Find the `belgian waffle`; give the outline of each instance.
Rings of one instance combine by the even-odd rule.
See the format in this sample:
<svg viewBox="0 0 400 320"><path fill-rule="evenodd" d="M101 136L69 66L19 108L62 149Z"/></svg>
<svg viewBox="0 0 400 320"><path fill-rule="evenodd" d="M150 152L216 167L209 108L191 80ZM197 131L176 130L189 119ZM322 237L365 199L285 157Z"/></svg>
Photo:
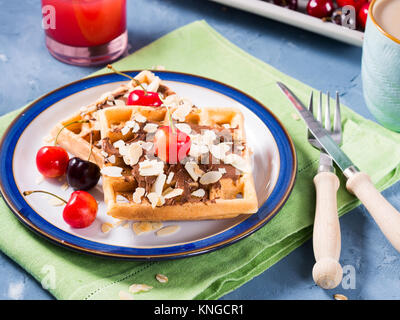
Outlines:
<svg viewBox="0 0 400 320"><path fill-rule="evenodd" d="M105 164L102 170L104 195L107 206L107 213L115 218L142 221L191 220L217 219L230 218L238 215L255 213L258 209L258 205L251 171L250 154L246 141L243 123L243 116L239 110L231 108L193 108L183 113L181 108L171 108L172 119L177 120L174 126L191 137L191 146L189 154L180 163L172 164L165 163L154 154L153 133L161 126L170 124L167 108L129 106L123 107L115 106L101 110L98 113Z"/></svg>
<svg viewBox="0 0 400 320"><path fill-rule="evenodd" d="M125 105L129 93L136 89L141 89L137 82L132 80L120 86L112 92L106 92L96 101L88 106L84 106L76 113L69 118L60 122L52 129L51 133L52 139L60 132L57 143L75 156L85 159L89 156L90 150L90 138L93 142L93 148L91 160L101 166L103 162L103 156L101 151L100 138L100 126L97 117L97 112L102 109L117 105ZM145 86L148 91L158 92L163 99L176 94L169 88L163 84L159 77L155 76L152 72L146 70L139 73L135 78L140 84ZM65 125L77 121L81 121L72 124L60 131ZM81 122L85 120L89 122Z"/></svg>

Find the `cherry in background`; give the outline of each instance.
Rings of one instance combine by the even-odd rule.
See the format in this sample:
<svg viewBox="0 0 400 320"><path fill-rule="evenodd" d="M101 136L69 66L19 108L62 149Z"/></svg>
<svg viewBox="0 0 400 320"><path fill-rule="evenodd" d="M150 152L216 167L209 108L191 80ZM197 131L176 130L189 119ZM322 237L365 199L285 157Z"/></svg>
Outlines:
<svg viewBox="0 0 400 320"><path fill-rule="evenodd" d="M339 7L343 7L347 5L352 6L355 8L357 14L361 8L369 0L336 0L336 2Z"/></svg>
<svg viewBox="0 0 400 320"><path fill-rule="evenodd" d="M308 14L314 17L320 18L329 17L330 17L334 9L334 5L332 1L333 0L310 0L307 5L306 9Z"/></svg>
<svg viewBox="0 0 400 320"><path fill-rule="evenodd" d="M365 29L366 23L367 20L369 7L370 3L368 2L366 3L364 3L360 10L358 12L357 17L357 21L359 25L362 29Z"/></svg>

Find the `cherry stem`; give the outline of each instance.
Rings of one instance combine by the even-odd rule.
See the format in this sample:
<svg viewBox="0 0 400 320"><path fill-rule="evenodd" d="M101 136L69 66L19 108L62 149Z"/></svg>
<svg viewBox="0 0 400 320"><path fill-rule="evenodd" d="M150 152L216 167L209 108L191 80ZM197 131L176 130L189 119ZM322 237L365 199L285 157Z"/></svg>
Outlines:
<svg viewBox="0 0 400 320"><path fill-rule="evenodd" d="M88 120L75 120L77 121L73 121L66 124L60 129L56 136L54 143L54 145L57 145L57 141L60 134L63 129L73 124L82 123L87 123L90 121Z"/></svg>
<svg viewBox="0 0 400 320"><path fill-rule="evenodd" d="M143 89L143 90L146 96L147 95L147 91L140 82L140 81L132 77L127 74L121 72L115 69L112 65L108 64L107 67L107 68L112 70L113 71L118 74L126 77L130 79Z"/></svg>
<svg viewBox="0 0 400 320"><path fill-rule="evenodd" d="M159 96L160 99L165 107L166 107L167 111L167 116L169 120L170 126L173 134L177 133L176 132L176 130L173 122L171 113L170 112L169 108L165 103L163 99Z"/></svg>
<svg viewBox="0 0 400 320"><path fill-rule="evenodd" d="M60 197L52 193L42 190L34 190L32 191L24 191L23 194L25 196L31 195L33 193L42 193L47 194L53 196L66 204L67 204L67 201Z"/></svg>
<svg viewBox="0 0 400 320"><path fill-rule="evenodd" d="M88 161L89 161L92 154L93 146L93 133L91 130L90 135L90 152L88 158L87 162Z"/></svg>

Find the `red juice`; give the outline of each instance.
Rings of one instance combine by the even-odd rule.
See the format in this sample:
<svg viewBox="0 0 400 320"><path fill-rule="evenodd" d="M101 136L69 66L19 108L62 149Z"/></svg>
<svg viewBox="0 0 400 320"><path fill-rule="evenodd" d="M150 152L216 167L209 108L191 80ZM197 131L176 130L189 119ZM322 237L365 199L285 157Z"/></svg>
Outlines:
<svg viewBox="0 0 400 320"><path fill-rule="evenodd" d="M48 36L59 42L70 46L83 47L88 47L101 45L109 42L121 35L126 29L126 0L42 0L42 6L50 5L54 7L55 11L55 29L47 28L45 31Z"/></svg>

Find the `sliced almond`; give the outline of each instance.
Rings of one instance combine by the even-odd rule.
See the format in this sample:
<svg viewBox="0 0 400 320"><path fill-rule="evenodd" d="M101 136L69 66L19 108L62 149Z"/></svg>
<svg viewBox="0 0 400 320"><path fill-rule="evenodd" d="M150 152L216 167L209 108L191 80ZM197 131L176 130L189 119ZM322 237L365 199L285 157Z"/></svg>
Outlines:
<svg viewBox="0 0 400 320"><path fill-rule="evenodd" d="M111 163L111 164L115 164L116 160L116 159L115 155L111 155L111 156L107 158L107 161Z"/></svg>
<svg viewBox="0 0 400 320"><path fill-rule="evenodd" d="M152 224L150 222L144 221L142 222L137 222L133 223L132 228L136 235L140 235L140 234L149 232L153 230L152 228Z"/></svg>
<svg viewBox="0 0 400 320"><path fill-rule="evenodd" d="M222 175L219 171L210 171L206 173L201 177L199 182L203 185L207 185L210 184L215 183L221 179Z"/></svg>
<svg viewBox="0 0 400 320"><path fill-rule="evenodd" d="M236 168L237 169L243 172L250 172L251 170L249 163L243 158L236 154L229 154L223 159L224 163L229 164L230 164Z"/></svg>
<svg viewBox="0 0 400 320"><path fill-rule="evenodd" d="M126 104L124 100L119 99L115 99L114 101L116 106L118 106L122 107L126 106Z"/></svg>
<svg viewBox="0 0 400 320"><path fill-rule="evenodd" d="M113 145L114 147L119 149L120 148L124 146L125 146L125 142L123 140L119 140L113 143Z"/></svg>
<svg viewBox="0 0 400 320"><path fill-rule="evenodd" d="M100 152L103 157L106 158L109 156L108 153L103 150L100 151Z"/></svg>
<svg viewBox="0 0 400 320"><path fill-rule="evenodd" d="M166 184L170 184L172 181L174 174L174 172L170 172L168 175L166 182Z"/></svg>
<svg viewBox="0 0 400 320"><path fill-rule="evenodd" d="M156 192L152 192L148 194L147 197L149 200L153 209L157 206L162 206L165 202L164 197L162 195L158 195Z"/></svg>
<svg viewBox="0 0 400 320"><path fill-rule="evenodd" d="M101 226L101 230L103 233L107 233L108 232L114 227L111 223L105 222L107 223L103 223Z"/></svg>
<svg viewBox="0 0 400 320"><path fill-rule="evenodd" d="M167 283L168 281L168 277L164 276L166 275L161 274L157 274L156 276L156 280L160 282L161 283Z"/></svg>
<svg viewBox="0 0 400 320"><path fill-rule="evenodd" d="M154 287L143 284L132 284L129 288L129 292L134 293L145 292L150 290Z"/></svg>
<svg viewBox="0 0 400 320"><path fill-rule="evenodd" d="M141 199L145 193L145 189L141 187L137 187L135 190L135 192L133 194L133 201L138 204L140 204L142 200Z"/></svg>
<svg viewBox="0 0 400 320"><path fill-rule="evenodd" d="M138 122L143 123L147 121L147 118L141 114L140 113L136 113L135 115L134 113L134 119Z"/></svg>
<svg viewBox="0 0 400 320"><path fill-rule="evenodd" d="M335 294L334 297L335 300L348 300L348 299L345 295L339 294Z"/></svg>
<svg viewBox="0 0 400 320"><path fill-rule="evenodd" d="M168 193L163 196L165 197L163 198L168 199L182 195L184 190L179 188L175 189L174 189Z"/></svg>
<svg viewBox="0 0 400 320"><path fill-rule="evenodd" d="M68 182L65 182L61 187L62 190L65 191L69 188L69 186Z"/></svg>
<svg viewBox="0 0 400 320"><path fill-rule="evenodd" d="M201 177L204 173L195 162L191 161L187 161L185 165L185 168L193 180L196 181Z"/></svg>
<svg viewBox="0 0 400 320"><path fill-rule="evenodd" d="M166 175L163 173L159 175L158 175L152 187L152 192L154 192L159 196L163 195L162 194L162 193L166 179Z"/></svg>
<svg viewBox="0 0 400 320"><path fill-rule="evenodd" d="M228 144L224 143L220 143L216 145L211 145L209 146L210 152L216 159L224 159L226 155L226 154L231 148Z"/></svg>
<svg viewBox="0 0 400 320"><path fill-rule="evenodd" d="M222 175L226 173L227 172L225 168L218 168L218 170Z"/></svg>
<svg viewBox="0 0 400 320"><path fill-rule="evenodd" d="M195 197L200 197L200 198L204 197L205 193L205 190L201 188L199 189L198 189L190 194Z"/></svg>
<svg viewBox="0 0 400 320"><path fill-rule="evenodd" d="M180 226L178 225L171 225L160 229L156 233L157 236L166 236L171 235L175 233L180 230Z"/></svg>
<svg viewBox="0 0 400 320"><path fill-rule="evenodd" d="M125 291L120 291L119 294L119 298L122 300L134 300L133 296L127 292Z"/></svg>
<svg viewBox="0 0 400 320"><path fill-rule="evenodd" d="M186 123L177 123L175 126L181 131L188 135L190 135L190 134L192 130L190 126Z"/></svg>
<svg viewBox="0 0 400 320"><path fill-rule="evenodd" d="M158 124L151 123L147 123L144 127L143 130L148 133L153 133L157 131L158 125Z"/></svg>
<svg viewBox="0 0 400 320"><path fill-rule="evenodd" d="M152 230L157 230L163 227L163 223L161 222L153 222L151 223L152 225Z"/></svg>
<svg viewBox="0 0 400 320"><path fill-rule="evenodd" d="M144 150L149 151L152 149L154 144L152 142L148 142L140 141L137 143L140 143L141 146Z"/></svg>
<svg viewBox="0 0 400 320"><path fill-rule="evenodd" d="M143 153L143 152L142 148L139 143L133 143L129 145L128 144L125 155L123 156L124 162L128 165L132 166L136 164L139 160Z"/></svg>
<svg viewBox="0 0 400 320"><path fill-rule="evenodd" d="M101 173L106 176L113 177L122 177L122 170L124 170L120 167L114 166L106 166L101 169Z"/></svg>
<svg viewBox="0 0 400 320"><path fill-rule="evenodd" d="M131 129L132 128L130 128L126 126L124 126L121 130L122 135L124 135L128 134Z"/></svg>
<svg viewBox="0 0 400 320"><path fill-rule="evenodd" d="M163 173L164 167L164 162L155 160L145 160L141 162L139 162L139 174L143 176L155 176L160 174Z"/></svg>

